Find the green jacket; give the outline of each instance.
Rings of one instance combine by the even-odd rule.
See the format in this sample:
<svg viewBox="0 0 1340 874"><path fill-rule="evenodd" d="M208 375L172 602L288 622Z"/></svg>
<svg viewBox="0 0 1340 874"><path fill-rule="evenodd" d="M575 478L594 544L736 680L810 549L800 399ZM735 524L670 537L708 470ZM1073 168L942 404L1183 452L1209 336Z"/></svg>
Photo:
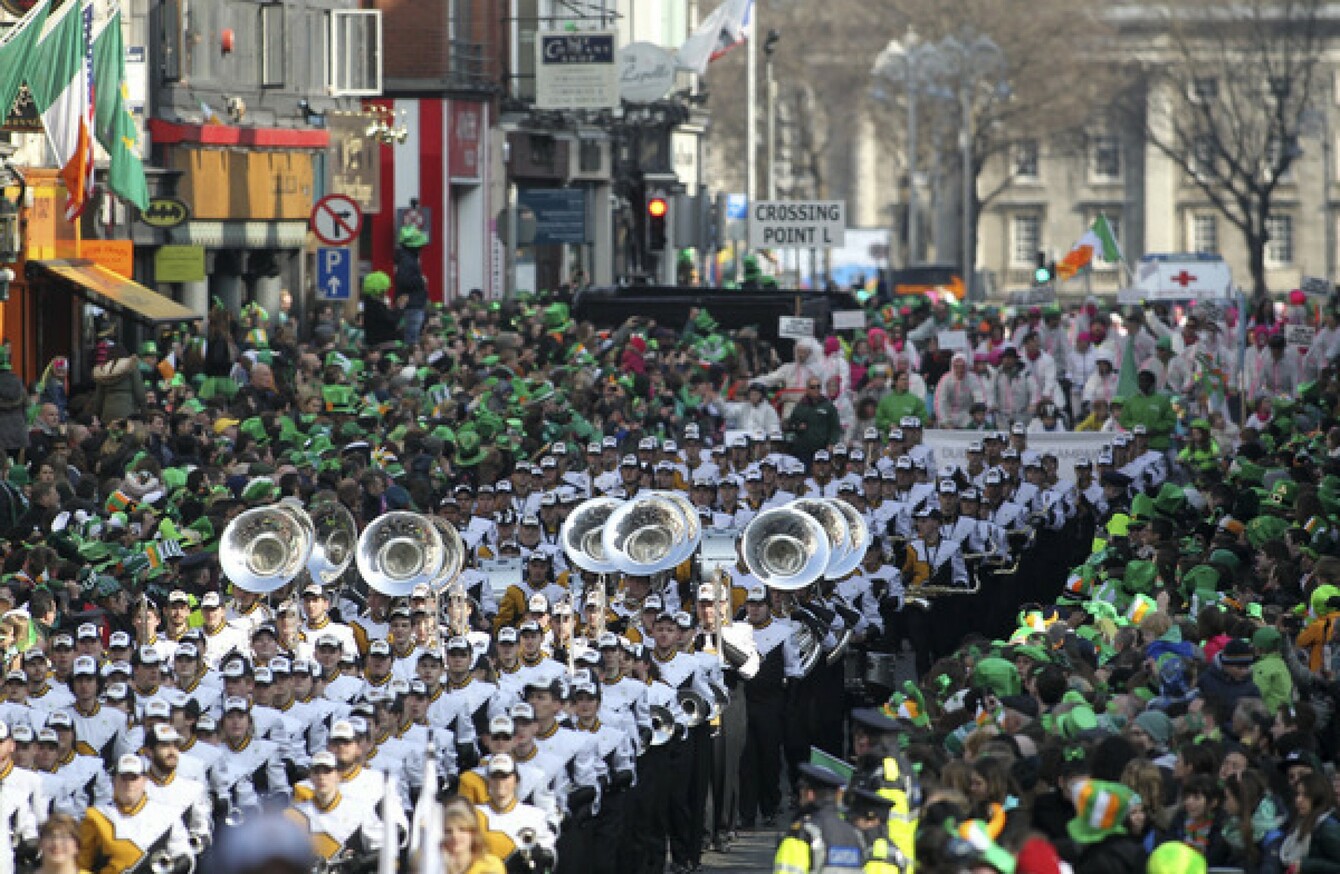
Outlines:
<svg viewBox="0 0 1340 874"><path fill-rule="evenodd" d="M1176 416L1172 408L1170 396L1163 394L1155 393L1148 395L1136 394L1125 399L1125 404L1119 423L1129 431L1141 423L1146 426L1150 439L1150 447L1159 450L1167 450L1171 444L1169 438L1176 424Z"/></svg>
<svg viewBox="0 0 1340 874"><path fill-rule="evenodd" d="M1293 704L1293 681L1288 668L1282 657L1276 653L1269 653L1257 659L1251 669L1253 680L1261 693L1262 699L1269 711L1273 713L1278 711L1281 706Z"/></svg>
<svg viewBox="0 0 1340 874"><path fill-rule="evenodd" d="M877 404L876 421L883 437L890 428L897 426L901 419L906 416L918 416L925 424L929 418L929 414L925 402L911 392L901 393L892 390Z"/></svg>
<svg viewBox="0 0 1340 874"><path fill-rule="evenodd" d="M839 414L835 406L826 398L812 404L803 398L794 408L786 424L786 429L792 438L792 446L802 458L806 457L841 440L842 430Z"/></svg>

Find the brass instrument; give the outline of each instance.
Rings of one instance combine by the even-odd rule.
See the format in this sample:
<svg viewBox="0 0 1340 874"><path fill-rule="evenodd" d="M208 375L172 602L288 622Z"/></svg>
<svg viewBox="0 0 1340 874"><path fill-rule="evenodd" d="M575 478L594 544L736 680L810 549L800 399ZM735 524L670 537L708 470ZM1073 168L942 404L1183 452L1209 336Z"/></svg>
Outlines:
<svg viewBox="0 0 1340 874"><path fill-rule="evenodd" d="M690 729L698 727L711 717L711 708L706 700L701 694L689 689L681 689L677 694L678 703L685 714L686 724Z"/></svg>
<svg viewBox="0 0 1340 874"><path fill-rule="evenodd" d="M696 545L691 533L696 529L701 534L696 515L687 519L678 502L660 493L649 493L627 501L610 514L601 531L603 553L616 569L626 574L648 576L674 568L689 556Z"/></svg>
<svg viewBox="0 0 1340 874"><path fill-rule="evenodd" d="M313 581L325 586L333 583L341 577L353 561L358 536L356 523L350 511L341 504L334 501L322 501L312 508L309 513L315 533L315 540L306 567Z"/></svg>
<svg viewBox="0 0 1340 874"><path fill-rule="evenodd" d="M830 552L828 536L821 524L812 516L788 506L763 511L754 517L744 529L741 549L744 562L752 574L768 587L782 591L795 591L809 586L823 574L829 562Z"/></svg>
<svg viewBox="0 0 1340 874"><path fill-rule="evenodd" d="M674 737L676 728L672 714L665 706L653 705L650 709L651 735L649 745L654 747L663 745Z"/></svg>
<svg viewBox="0 0 1340 874"><path fill-rule="evenodd" d="M418 585L431 583L437 579L448 559L439 528L425 516L407 511L393 511L380 516L368 525L359 539L355 557L360 573L370 587L391 597L407 597Z"/></svg>
<svg viewBox="0 0 1340 874"><path fill-rule="evenodd" d="M224 530L219 549L220 565L226 577L235 586L251 593L266 594L276 591L287 585L306 567L316 540L316 532L311 519L305 511L284 503L245 511L233 519Z"/></svg>
<svg viewBox="0 0 1340 874"><path fill-rule="evenodd" d="M570 563L583 571L596 574L605 574L617 569L606 553L603 545L602 530L612 514L624 504L622 500L609 497L598 497L582 502L570 513L561 526L559 540L564 552Z"/></svg>

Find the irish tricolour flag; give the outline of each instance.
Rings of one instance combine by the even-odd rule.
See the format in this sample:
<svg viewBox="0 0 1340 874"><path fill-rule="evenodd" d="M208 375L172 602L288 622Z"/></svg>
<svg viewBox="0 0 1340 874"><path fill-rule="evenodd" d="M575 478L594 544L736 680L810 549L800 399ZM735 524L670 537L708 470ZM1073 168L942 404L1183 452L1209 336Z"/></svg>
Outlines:
<svg viewBox="0 0 1340 874"><path fill-rule="evenodd" d="M1108 221L1101 213L1081 238L1065 257L1056 266L1057 275L1062 280L1068 280L1090 265L1096 255L1100 255L1106 262L1115 263L1122 259L1121 252Z"/></svg>
<svg viewBox="0 0 1340 874"><path fill-rule="evenodd" d="M33 52L28 83L69 194L65 218L72 221L81 214L92 192L94 161L94 117L92 39L93 12L91 0L66 0L59 8L51 11Z"/></svg>

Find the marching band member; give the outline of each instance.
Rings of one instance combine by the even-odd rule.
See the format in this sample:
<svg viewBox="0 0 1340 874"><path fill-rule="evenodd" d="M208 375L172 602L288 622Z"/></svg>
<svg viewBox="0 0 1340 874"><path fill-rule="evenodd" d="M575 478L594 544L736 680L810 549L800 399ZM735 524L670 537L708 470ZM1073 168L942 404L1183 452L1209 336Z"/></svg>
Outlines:
<svg viewBox="0 0 1340 874"><path fill-rule="evenodd" d="M91 807L80 825L80 847L78 860L80 868L100 874L116 874L141 869L141 860L157 858L161 853L175 874L189 871L192 864L192 850L187 831L180 817L170 807L150 799L147 793L147 765L138 754L126 754L119 759L114 772L113 795L111 802Z"/></svg>

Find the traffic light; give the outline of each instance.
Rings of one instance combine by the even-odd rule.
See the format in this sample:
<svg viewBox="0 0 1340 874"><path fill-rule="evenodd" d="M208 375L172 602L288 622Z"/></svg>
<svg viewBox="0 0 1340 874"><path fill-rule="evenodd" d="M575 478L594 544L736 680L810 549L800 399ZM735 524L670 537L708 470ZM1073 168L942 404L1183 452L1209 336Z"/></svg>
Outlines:
<svg viewBox="0 0 1340 874"><path fill-rule="evenodd" d="M1048 261L1048 257L1045 251L1039 250L1036 254L1036 266L1033 281L1035 286L1042 286L1050 284L1053 279L1053 275L1054 271Z"/></svg>
<svg viewBox="0 0 1340 874"><path fill-rule="evenodd" d="M667 223L670 209L667 198L658 194L648 198L646 204L647 244L649 252L658 252L664 250L668 244Z"/></svg>

